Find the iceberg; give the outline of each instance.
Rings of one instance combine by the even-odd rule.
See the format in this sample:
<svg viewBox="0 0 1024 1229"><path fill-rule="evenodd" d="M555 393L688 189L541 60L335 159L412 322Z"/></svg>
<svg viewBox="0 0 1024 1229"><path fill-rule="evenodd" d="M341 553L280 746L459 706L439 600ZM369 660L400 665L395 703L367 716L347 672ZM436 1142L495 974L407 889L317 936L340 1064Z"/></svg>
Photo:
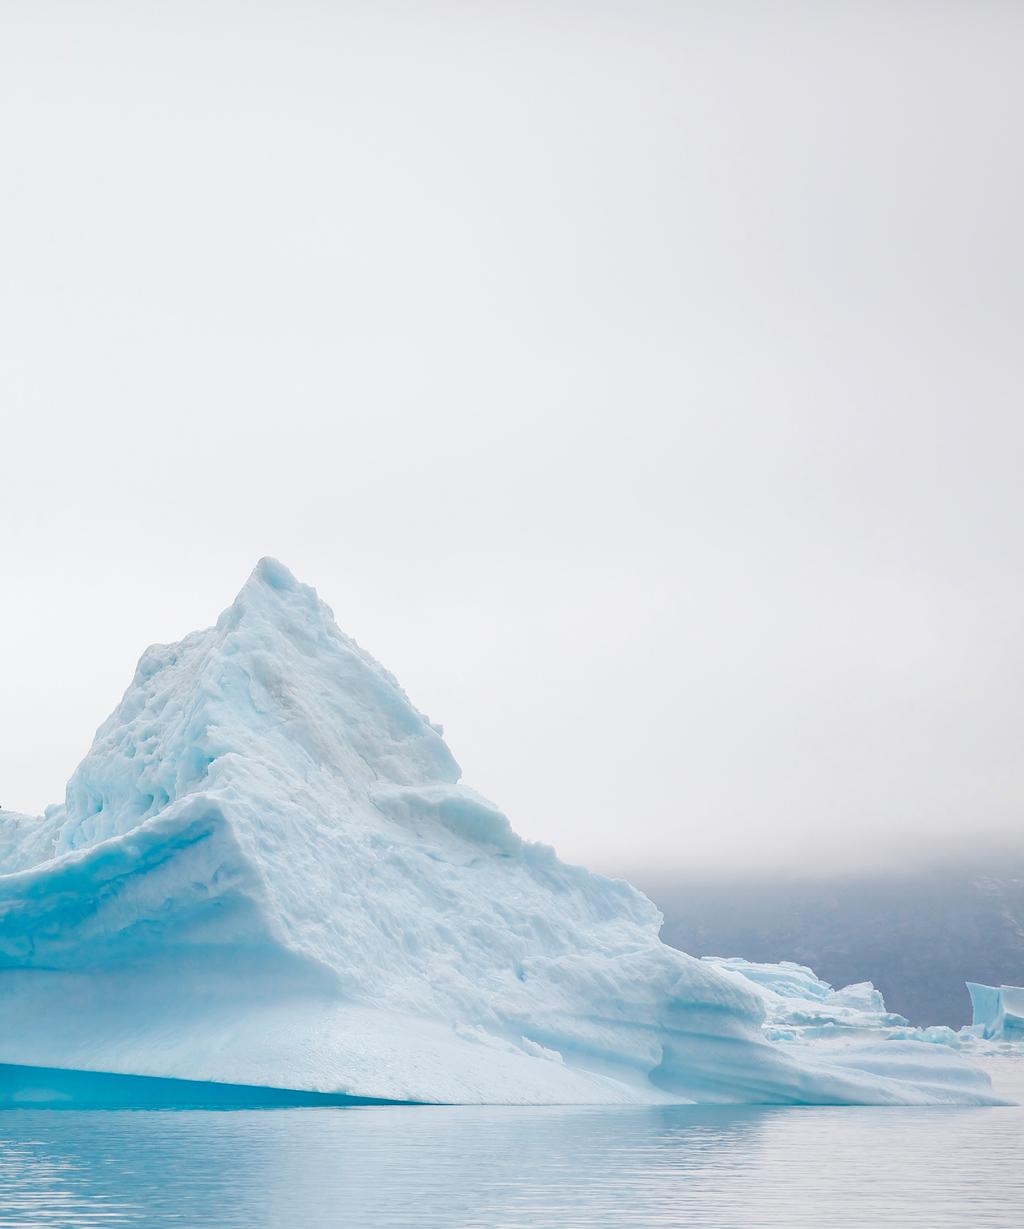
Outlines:
<svg viewBox="0 0 1024 1229"><path fill-rule="evenodd" d="M691 957L661 943L659 910L632 886L561 862L550 847L522 840L496 805L466 786L439 728L413 707L393 677L336 626L330 609L274 559L264 559L214 627L144 652L127 692L67 785L65 802L36 817L0 812L0 1103L93 1104L154 1097L221 1104L234 1097L278 1104L284 1094L313 1102L539 1103L678 1102L813 1104L994 1103L988 1077L948 1050L905 1042L789 1045L764 1030L778 979ZM829 999L794 965L785 973L811 1014L876 1010L867 991Z"/></svg>
<svg viewBox="0 0 1024 1229"><path fill-rule="evenodd" d="M974 1023L958 1030L942 1025L912 1027L904 1016L887 1011L882 994L869 981L836 988L817 976L811 968L787 961L773 964L749 961L742 958L702 957L704 961L732 975L742 977L758 989L764 1005L763 1033L766 1037L785 1046L813 1043L820 1054L824 1044L874 1040L926 1042L968 1051L981 1057L1024 1052L1024 988L1009 986L994 987L966 982L973 1003Z"/></svg>
<svg viewBox="0 0 1024 1229"><path fill-rule="evenodd" d="M971 997L973 1018L969 1031L985 1040L1024 1043L1024 987L1002 985L998 987L968 982L967 987Z"/></svg>
<svg viewBox="0 0 1024 1229"><path fill-rule="evenodd" d="M703 957L704 961L720 969L740 976L756 986L761 995L765 1012L763 1030L766 1036L776 1041L796 1041L884 1032L888 1036L898 1032L900 1036L911 1029L905 1017L887 1011L882 994L869 982L856 983L837 989L819 977L808 967L787 961L774 964L749 961L739 958Z"/></svg>

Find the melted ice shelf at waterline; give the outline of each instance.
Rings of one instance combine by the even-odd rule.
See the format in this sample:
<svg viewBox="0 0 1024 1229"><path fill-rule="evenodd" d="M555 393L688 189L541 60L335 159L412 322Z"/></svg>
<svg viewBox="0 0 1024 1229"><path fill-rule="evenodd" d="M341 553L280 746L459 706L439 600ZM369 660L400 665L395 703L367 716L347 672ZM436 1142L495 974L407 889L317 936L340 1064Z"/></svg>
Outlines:
<svg viewBox="0 0 1024 1229"><path fill-rule="evenodd" d="M285 1089L402 1101L457 1102L581 1102L978 1103L993 1099L986 1076L940 1048L890 1041L887 1050L793 1051L763 1036L764 996L749 980L661 944L659 911L633 887L560 862L550 847L521 841L497 807L465 786L438 729L413 708L393 677L336 628L330 610L279 563L264 559L214 627L144 653L131 686L68 784L66 802L37 819L0 814L0 1063Z"/></svg>

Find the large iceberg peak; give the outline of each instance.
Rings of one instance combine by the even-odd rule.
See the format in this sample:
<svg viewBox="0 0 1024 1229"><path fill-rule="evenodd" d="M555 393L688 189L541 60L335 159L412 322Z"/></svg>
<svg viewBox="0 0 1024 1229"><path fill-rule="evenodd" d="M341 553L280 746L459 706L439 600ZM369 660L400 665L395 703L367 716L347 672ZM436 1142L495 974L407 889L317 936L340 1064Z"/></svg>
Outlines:
<svg viewBox="0 0 1024 1229"><path fill-rule="evenodd" d="M200 791L226 793L258 767L260 773L274 772L296 788L324 775L352 781L458 781L459 769L438 733L412 705L394 678L336 627L331 610L280 562L264 557L213 628L193 633L177 644L152 646L143 653L132 683L116 710L98 730L92 749L69 783L56 852L80 848L125 832L175 802Z"/></svg>
<svg viewBox="0 0 1024 1229"><path fill-rule="evenodd" d="M269 555L259 560L231 605L224 610L217 621L217 629L226 632L234 630L248 622L272 640L275 635L300 638L315 644L319 633L337 632L332 611L319 597L314 588L299 582L284 564Z"/></svg>
<svg viewBox="0 0 1024 1229"><path fill-rule="evenodd" d="M129 688L69 782L65 803L38 820L0 814L0 1063L260 1085L378 1098L438 1101L910 1101L986 1099L984 1080L972 1073L891 1075L890 1054L823 1064L790 1054L763 1038L764 994L749 980L661 944L659 910L633 887L561 862L549 847L523 841L495 805L459 782L460 771L437 729L412 705L392 675L336 627L330 609L279 562L264 558L214 626L144 652Z"/></svg>

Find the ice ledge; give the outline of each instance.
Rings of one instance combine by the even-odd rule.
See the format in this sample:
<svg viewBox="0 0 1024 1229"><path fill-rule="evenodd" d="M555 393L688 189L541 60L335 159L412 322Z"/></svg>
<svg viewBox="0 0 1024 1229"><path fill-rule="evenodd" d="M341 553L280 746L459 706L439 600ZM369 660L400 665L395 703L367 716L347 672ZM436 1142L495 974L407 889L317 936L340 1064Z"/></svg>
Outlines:
<svg viewBox="0 0 1024 1229"><path fill-rule="evenodd" d="M91 1070L0 1064L0 1108L95 1109L258 1109L301 1107L355 1107L406 1105L418 1103L284 1088L111 1073Z"/></svg>

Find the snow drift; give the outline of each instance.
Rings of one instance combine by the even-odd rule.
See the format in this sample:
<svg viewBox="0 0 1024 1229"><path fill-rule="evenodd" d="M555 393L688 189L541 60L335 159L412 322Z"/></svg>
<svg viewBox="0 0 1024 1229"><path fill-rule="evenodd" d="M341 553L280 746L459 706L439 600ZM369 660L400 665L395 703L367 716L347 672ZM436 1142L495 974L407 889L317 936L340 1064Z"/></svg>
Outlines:
<svg viewBox="0 0 1024 1229"><path fill-rule="evenodd" d="M561 863L550 848L520 840L497 807L459 782L460 770L435 726L413 708L393 677L336 628L330 610L279 563L265 558L214 627L144 653L132 684L68 784L65 803L36 818L0 813L0 1065L300 1091L344 1098L434 1102L569 1102L672 1101L889 1104L992 1101L988 1079L954 1055L910 1042L831 1051L781 1046L763 1035L765 994L751 979L663 945L657 908L631 886ZM0 1095L14 1100L27 1081L7 1074ZM53 1097L73 1095L51 1075Z"/></svg>

